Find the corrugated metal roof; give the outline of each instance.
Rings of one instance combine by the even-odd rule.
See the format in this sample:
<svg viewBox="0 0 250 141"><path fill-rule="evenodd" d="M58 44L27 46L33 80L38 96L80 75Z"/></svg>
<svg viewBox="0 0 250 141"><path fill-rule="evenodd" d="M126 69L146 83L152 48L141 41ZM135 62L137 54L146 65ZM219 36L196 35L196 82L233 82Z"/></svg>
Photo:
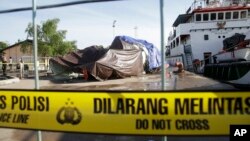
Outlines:
<svg viewBox="0 0 250 141"><path fill-rule="evenodd" d="M25 42L28 42L32 44L33 40L28 39L23 41L22 41L7 47L1 50L0 51L1 53L3 51L14 47Z"/></svg>

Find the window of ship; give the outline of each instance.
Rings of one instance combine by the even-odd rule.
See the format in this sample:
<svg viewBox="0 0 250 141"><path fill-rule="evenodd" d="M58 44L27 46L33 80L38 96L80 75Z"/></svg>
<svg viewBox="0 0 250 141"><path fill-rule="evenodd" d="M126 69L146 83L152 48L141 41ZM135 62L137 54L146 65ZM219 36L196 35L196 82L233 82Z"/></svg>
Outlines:
<svg viewBox="0 0 250 141"><path fill-rule="evenodd" d="M218 20L223 20L224 18L224 13L218 13Z"/></svg>
<svg viewBox="0 0 250 141"><path fill-rule="evenodd" d="M196 14L196 21L201 21L201 14Z"/></svg>
<svg viewBox="0 0 250 141"><path fill-rule="evenodd" d="M237 11L235 12L233 12L233 19L238 19L239 17L239 12Z"/></svg>
<svg viewBox="0 0 250 141"><path fill-rule="evenodd" d="M241 11L240 14L240 18L242 19L246 18L247 12L248 11Z"/></svg>
<svg viewBox="0 0 250 141"><path fill-rule="evenodd" d="M250 17L250 8L248 11L248 17Z"/></svg>
<svg viewBox="0 0 250 141"><path fill-rule="evenodd" d="M203 21L208 21L209 19L209 14L208 13L204 13L203 16Z"/></svg>
<svg viewBox="0 0 250 141"><path fill-rule="evenodd" d="M226 12L226 17L224 18L228 19L231 19L231 12Z"/></svg>
<svg viewBox="0 0 250 141"><path fill-rule="evenodd" d="M179 38L176 38L176 45L178 48L179 44Z"/></svg>
<svg viewBox="0 0 250 141"><path fill-rule="evenodd" d="M209 35L205 34L207 35L204 35L204 40L209 40Z"/></svg>
<svg viewBox="0 0 250 141"><path fill-rule="evenodd" d="M217 19L217 14L215 13L211 13L210 18L211 22L212 21Z"/></svg>

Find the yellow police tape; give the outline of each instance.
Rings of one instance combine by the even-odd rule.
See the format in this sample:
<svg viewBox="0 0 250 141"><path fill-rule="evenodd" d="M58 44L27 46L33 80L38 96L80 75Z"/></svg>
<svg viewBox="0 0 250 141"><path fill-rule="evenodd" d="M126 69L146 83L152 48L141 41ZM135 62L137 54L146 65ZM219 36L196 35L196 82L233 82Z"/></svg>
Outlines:
<svg viewBox="0 0 250 141"><path fill-rule="evenodd" d="M159 135L229 135L229 126L232 124L250 124L250 92L185 92L181 93L177 92L69 92L35 91L6 91L2 90L0 93L0 127L6 127L32 129L72 132L115 134Z"/></svg>

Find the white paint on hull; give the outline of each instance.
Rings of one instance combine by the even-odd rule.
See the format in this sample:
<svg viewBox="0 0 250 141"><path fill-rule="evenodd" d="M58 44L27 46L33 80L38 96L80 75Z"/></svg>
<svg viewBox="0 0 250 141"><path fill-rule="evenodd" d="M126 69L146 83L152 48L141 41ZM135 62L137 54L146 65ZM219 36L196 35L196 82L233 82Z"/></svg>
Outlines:
<svg viewBox="0 0 250 141"><path fill-rule="evenodd" d="M247 72L249 73L247 73L242 77L240 79L229 81L231 83L236 84L249 85L250 87L250 71Z"/></svg>
<svg viewBox="0 0 250 141"><path fill-rule="evenodd" d="M217 60L220 61L227 60L240 59L244 59L248 61L249 59L250 61L250 48L241 48L243 49L239 49L232 52L227 52L217 55Z"/></svg>

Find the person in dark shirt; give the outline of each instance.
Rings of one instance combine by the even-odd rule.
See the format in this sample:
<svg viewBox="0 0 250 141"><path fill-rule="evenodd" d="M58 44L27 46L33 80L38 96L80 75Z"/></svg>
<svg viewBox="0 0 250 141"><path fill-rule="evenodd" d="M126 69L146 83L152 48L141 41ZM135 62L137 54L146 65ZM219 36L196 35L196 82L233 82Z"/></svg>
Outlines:
<svg viewBox="0 0 250 141"><path fill-rule="evenodd" d="M4 76L8 75L6 74L7 66L7 60L5 55L3 54L1 58L2 62L2 63L3 76Z"/></svg>

